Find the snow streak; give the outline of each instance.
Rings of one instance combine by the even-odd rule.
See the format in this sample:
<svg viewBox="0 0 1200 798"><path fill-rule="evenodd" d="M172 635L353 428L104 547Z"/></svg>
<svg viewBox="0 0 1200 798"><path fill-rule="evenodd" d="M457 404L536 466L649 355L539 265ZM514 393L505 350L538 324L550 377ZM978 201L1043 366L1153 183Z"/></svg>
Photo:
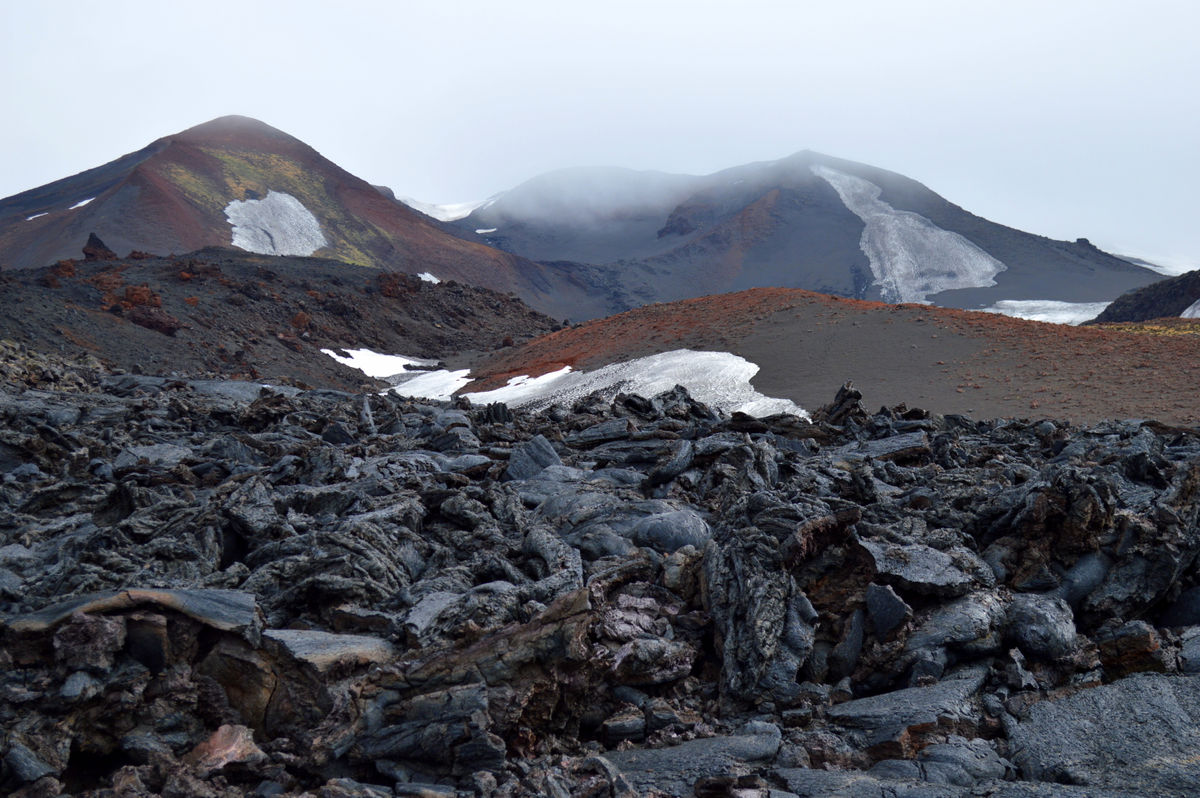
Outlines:
<svg viewBox="0 0 1200 798"><path fill-rule="evenodd" d="M880 199L881 189L870 181L819 165L813 165L812 172L825 180L836 190L846 207L864 221L865 227L860 242L885 302L926 302L929 295L952 289L993 286L995 274L1005 269L1003 264L959 234L944 230L919 214L896 209Z"/></svg>

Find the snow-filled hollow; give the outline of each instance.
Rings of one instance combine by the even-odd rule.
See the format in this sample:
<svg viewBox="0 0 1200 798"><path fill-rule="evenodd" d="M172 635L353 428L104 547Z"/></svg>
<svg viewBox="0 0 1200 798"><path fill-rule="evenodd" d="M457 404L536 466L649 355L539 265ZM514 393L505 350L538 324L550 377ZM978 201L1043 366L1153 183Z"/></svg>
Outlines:
<svg viewBox="0 0 1200 798"><path fill-rule="evenodd" d="M834 188L845 206L862 220L865 226L860 242L885 302L927 302L930 295L953 289L995 286L994 276L1006 268L1002 263L959 234L940 228L927 218L915 213L896 209L880 199L882 189L870 181L820 165L813 165L811 171Z"/></svg>
<svg viewBox="0 0 1200 798"><path fill-rule="evenodd" d="M1107 302L1070 302L1050 300L1000 300L990 307L982 308L982 312L994 313L1029 320L1074 326L1095 318L1111 303Z"/></svg>
<svg viewBox="0 0 1200 798"><path fill-rule="evenodd" d="M328 243L315 216L294 196L282 192L268 191L267 196L260 200L233 200L225 207L225 215L232 228L232 245L257 254L296 256L309 256Z"/></svg>

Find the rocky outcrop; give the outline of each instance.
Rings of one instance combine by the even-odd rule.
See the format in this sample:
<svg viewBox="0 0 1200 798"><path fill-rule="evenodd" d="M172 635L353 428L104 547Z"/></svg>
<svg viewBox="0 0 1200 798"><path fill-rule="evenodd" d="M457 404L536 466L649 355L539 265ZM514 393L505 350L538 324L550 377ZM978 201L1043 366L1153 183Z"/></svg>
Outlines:
<svg viewBox="0 0 1200 798"><path fill-rule="evenodd" d="M1199 670L1200 433L1132 420L1079 428L1051 421L977 421L904 409L868 414L848 390L809 421L722 415L677 389L656 397L589 398L542 414L243 383L94 374L62 361L43 365L68 392L8 381L0 394L0 789L18 795L889 795L1185 795L1200 773L1192 752L1198 721L1193 675Z"/></svg>
<svg viewBox="0 0 1200 798"><path fill-rule="evenodd" d="M92 231L83 247L83 253L86 261L109 261L118 259L118 255L104 244L104 242Z"/></svg>
<svg viewBox="0 0 1200 798"><path fill-rule="evenodd" d="M1137 322L1169 317L1180 317L1200 299L1200 271L1191 271L1184 274L1163 279L1140 288L1129 291L1119 296L1096 318L1088 323Z"/></svg>

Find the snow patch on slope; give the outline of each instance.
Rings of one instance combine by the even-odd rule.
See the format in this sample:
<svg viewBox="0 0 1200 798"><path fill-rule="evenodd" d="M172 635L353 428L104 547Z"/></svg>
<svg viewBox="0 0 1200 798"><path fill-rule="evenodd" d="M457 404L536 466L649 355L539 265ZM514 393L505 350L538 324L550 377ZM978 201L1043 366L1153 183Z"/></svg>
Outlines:
<svg viewBox="0 0 1200 798"><path fill-rule="evenodd" d="M26 216L26 221L31 221L40 217L48 215L48 212L40 212L27 217Z"/></svg>
<svg viewBox="0 0 1200 798"><path fill-rule="evenodd" d="M225 207L225 215L232 228L232 245L254 253L272 255L307 256L328 244L316 218L298 199L287 193L269 191L263 200L232 201Z"/></svg>
<svg viewBox="0 0 1200 798"><path fill-rule="evenodd" d="M1200 300L1199 299L1183 311L1180 317L1183 318L1200 318Z"/></svg>
<svg viewBox="0 0 1200 798"><path fill-rule="evenodd" d="M397 355L380 354L364 348L360 349L343 350L347 355L342 355L332 349L322 349L321 352L350 367L358 369L371 377L383 379L404 373L408 365L423 366L436 365L437 361L420 359Z"/></svg>
<svg viewBox="0 0 1200 798"><path fill-rule="evenodd" d="M475 210L490 204L495 201L495 197L484 200L471 202L443 204L428 203L407 197L397 197L398 201L424 214L444 222L456 221L469 215Z"/></svg>
<svg viewBox="0 0 1200 798"><path fill-rule="evenodd" d="M482 403L497 402L538 410L557 404L568 405L598 390L613 397L619 392L632 393L648 397L670 390L677 384L685 386L695 399L728 412L740 411L757 417L787 412L807 419L805 411L789 400L768 397L756 391L749 382L760 369L757 365L731 353L683 349L662 353L611 365L589 372L575 372L567 368L536 378L516 377L507 386L491 391L464 394L474 402Z"/></svg>
<svg viewBox="0 0 1200 798"><path fill-rule="evenodd" d="M436 276L429 272L423 272L417 275L423 281L429 282L433 284L437 284L441 282L440 278L436 277Z"/></svg>
<svg viewBox="0 0 1200 798"><path fill-rule="evenodd" d="M435 366L439 361L378 353L371 350L364 348L345 350L346 356L330 349L322 349L321 352L350 367L358 369L368 376L386 381L403 394L448 402L455 391L471 382L468 369L449 371L444 369L428 370L429 366ZM408 370L409 366L425 367L421 370Z"/></svg>
<svg viewBox="0 0 1200 798"><path fill-rule="evenodd" d="M1077 303L1051 300L1002 300L989 307L980 309L984 312L995 313L1030 320L1069 325L1077 325L1096 317L1111 303L1107 302L1081 302Z"/></svg>
<svg viewBox="0 0 1200 798"><path fill-rule="evenodd" d="M622 391L651 397L680 385L685 386L695 399L728 412L738 411L760 417L785 412L807 419L809 414L789 400L768 397L756 391L749 382L760 369L757 365L731 353L688 350L675 350L608 366L589 372L577 372L568 367L538 377L520 376L512 378L506 386L491 391L466 393L466 397L477 403L505 402L511 406L540 410L556 405L569 405L597 390L611 397ZM453 393L471 382L467 370L405 371L408 365L432 366L436 361L376 353L367 349L345 350L346 356L326 348L323 353L370 376L391 382L395 391L404 395L444 401L450 400Z"/></svg>
<svg viewBox="0 0 1200 798"><path fill-rule="evenodd" d="M952 289L995 286L994 276L1007 267L959 234L944 230L919 214L896 209L879 199L882 189L869 181L820 165L813 165L812 171L831 185L849 210L866 224L859 245L867 256L884 300L888 302L926 302L929 295Z"/></svg>
<svg viewBox="0 0 1200 798"><path fill-rule="evenodd" d="M69 207L68 210L72 210L80 208L85 206L93 201L96 197L91 197L82 200Z"/></svg>

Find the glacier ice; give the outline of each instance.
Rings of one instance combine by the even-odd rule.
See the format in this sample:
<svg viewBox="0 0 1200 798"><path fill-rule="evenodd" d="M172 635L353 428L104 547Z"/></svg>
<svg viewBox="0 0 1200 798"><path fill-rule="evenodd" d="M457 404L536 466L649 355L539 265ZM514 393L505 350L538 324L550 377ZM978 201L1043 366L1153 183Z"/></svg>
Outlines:
<svg viewBox="0 0 1200 798"><path fill-rule="evenodd" d="M926 302L929 295L952 289L993 286L996 274L1006 268L1002 263L959 234L939 228L928 219L913 212L898 210L880 199L881 189L870 181L820 165L812 165L811 170L833 187L847 208L862 220L865 226L860 242L885 302Z"/></svg>
<svg viewBox="0 0 1200 798"><path fill-rule="evenodd" d="M233 200L225 207L225 215L232 228L232 245L254 253L272 255L307 256L328 244L315 217L295 196L282 192L268 191L267 196L260 200Z"/></svg>
<svg viewBox="0 0 1200 798"><path fill-rule="evenodd" d="M1096 317L1111 303L1107 302L1070 302L1051 300L1000 300L990 307L982 308L982 312L995 313L1030 320L1069 325L1077 325Z"/></svg>

